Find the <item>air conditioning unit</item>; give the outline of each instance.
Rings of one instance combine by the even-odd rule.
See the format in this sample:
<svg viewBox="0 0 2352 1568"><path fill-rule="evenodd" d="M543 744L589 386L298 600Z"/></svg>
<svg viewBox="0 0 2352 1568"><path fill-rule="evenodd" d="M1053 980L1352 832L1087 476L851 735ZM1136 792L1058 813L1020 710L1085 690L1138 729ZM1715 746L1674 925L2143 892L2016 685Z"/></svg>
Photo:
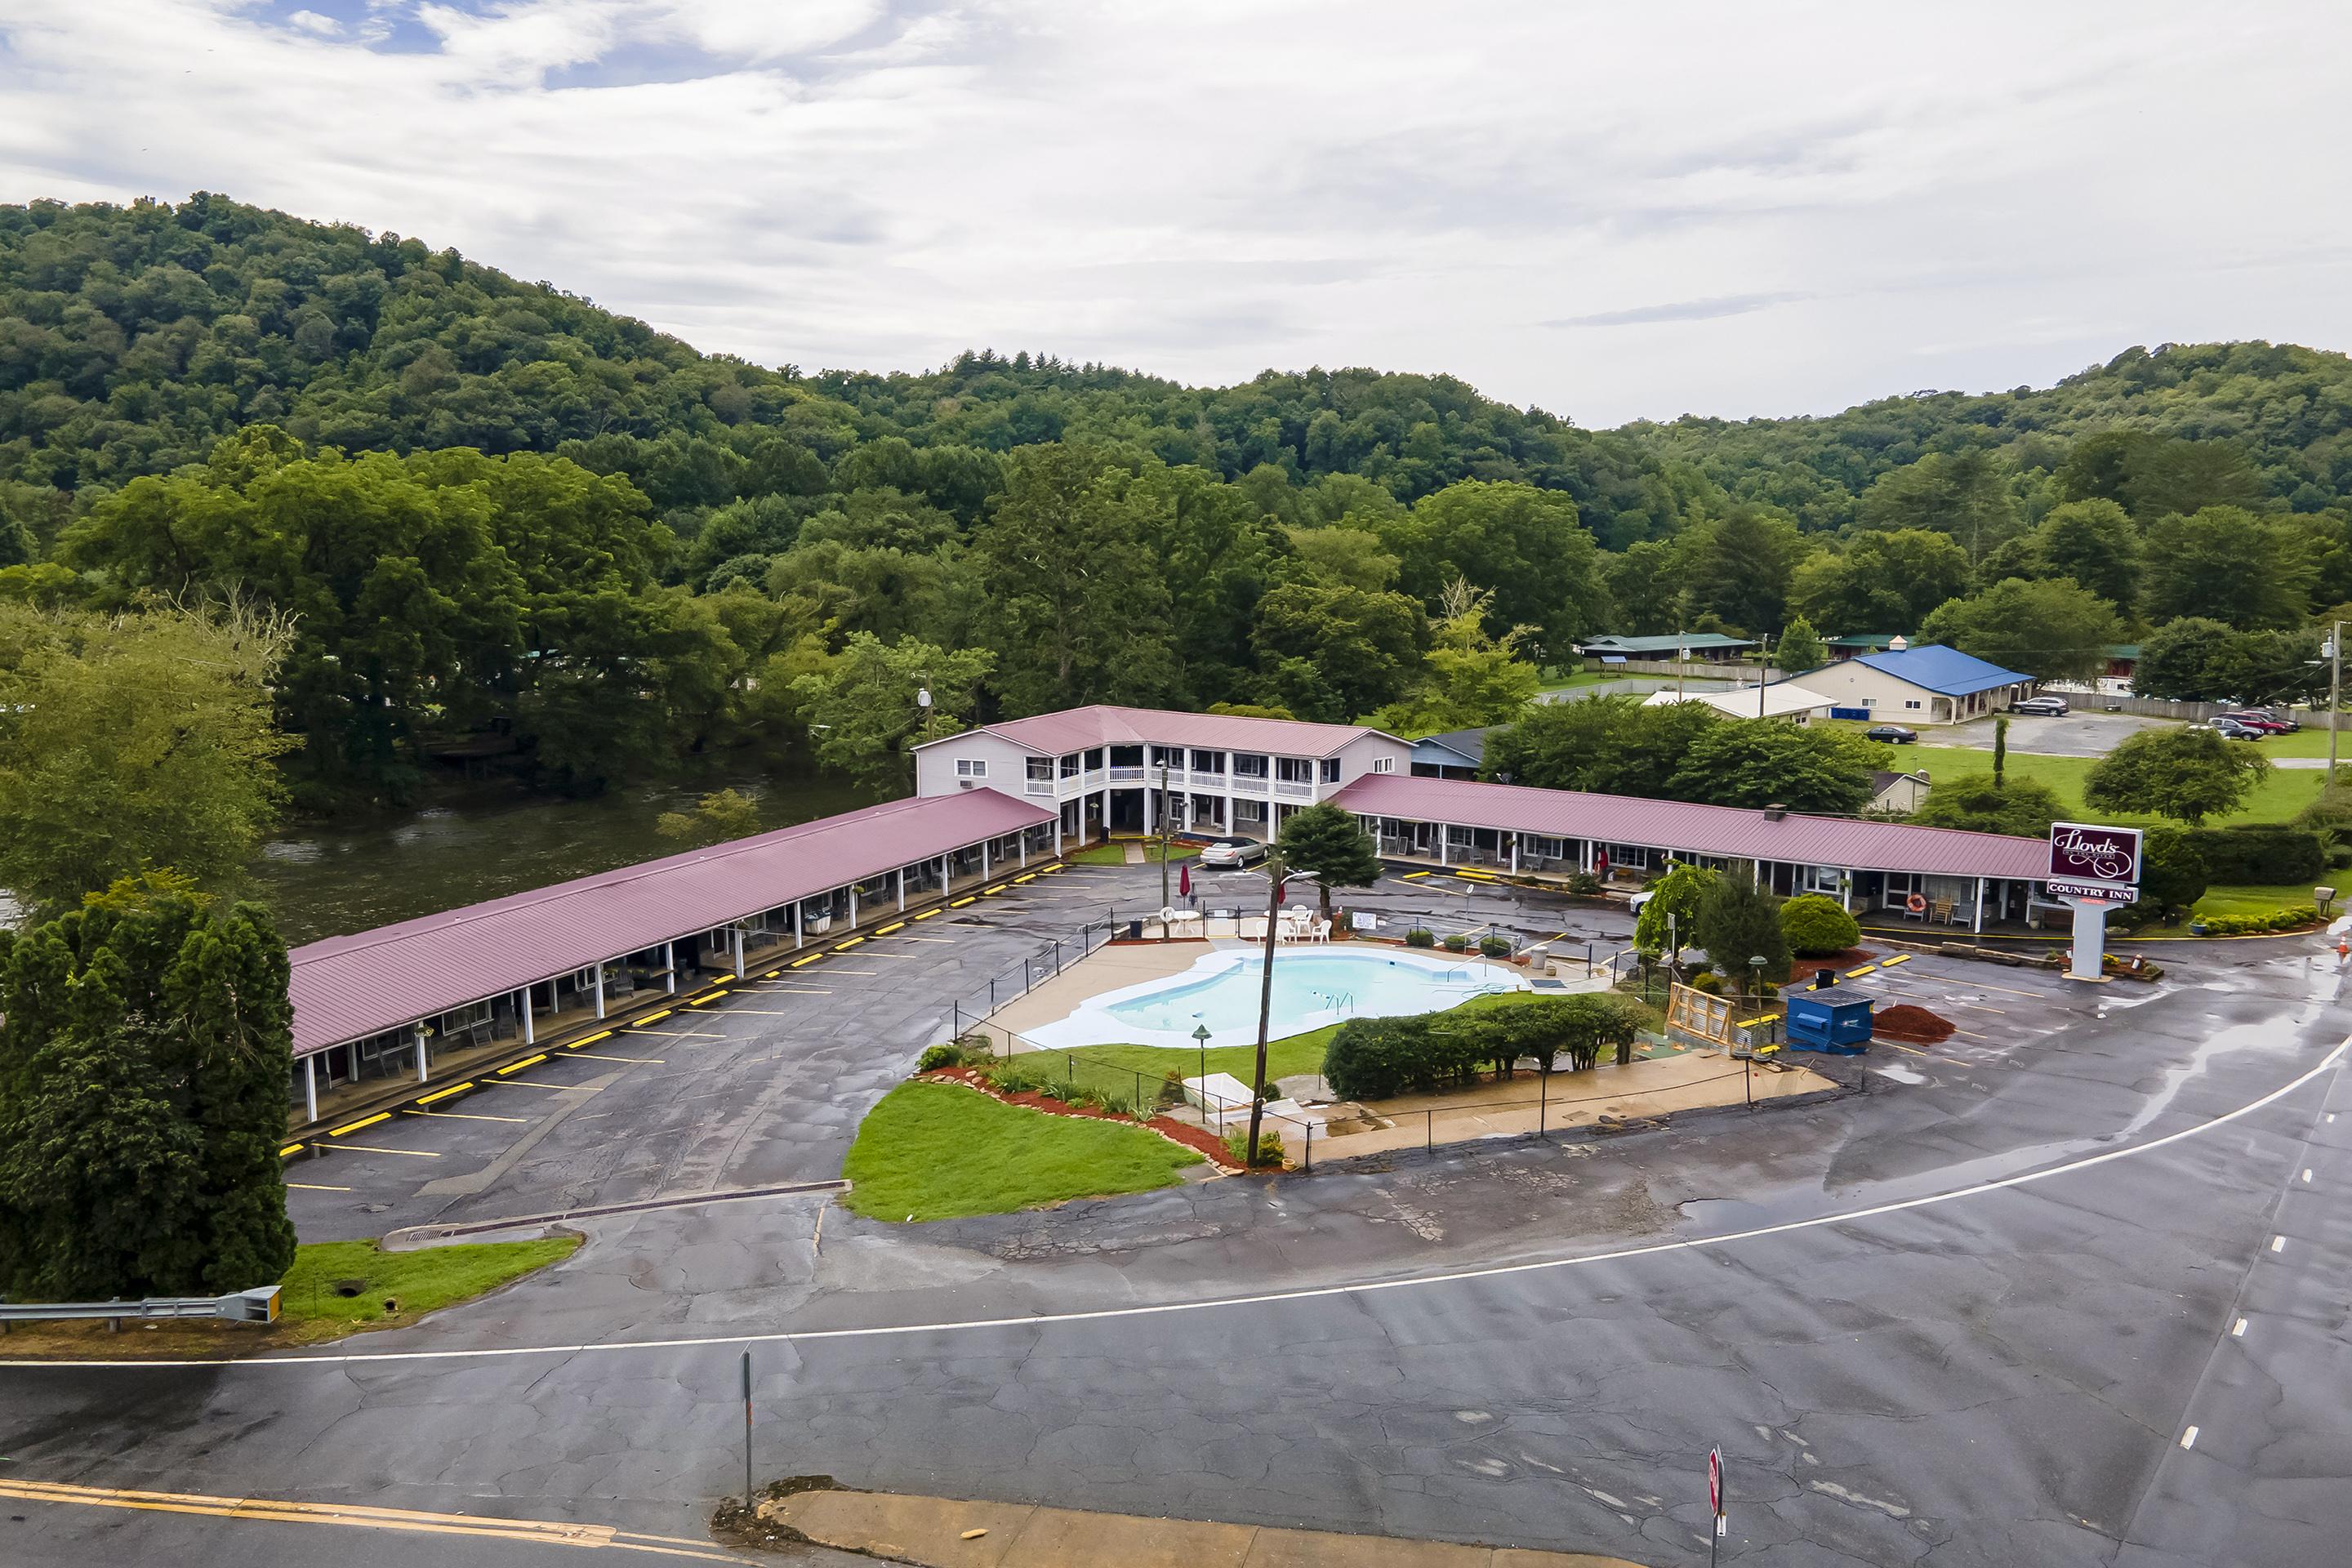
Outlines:
<svg viewBox="0 0 2352 1568"><path fill-rule="evenodd" d="M958 779L959 789L969 790L977 787L977 780L968 779Z"/></svg>

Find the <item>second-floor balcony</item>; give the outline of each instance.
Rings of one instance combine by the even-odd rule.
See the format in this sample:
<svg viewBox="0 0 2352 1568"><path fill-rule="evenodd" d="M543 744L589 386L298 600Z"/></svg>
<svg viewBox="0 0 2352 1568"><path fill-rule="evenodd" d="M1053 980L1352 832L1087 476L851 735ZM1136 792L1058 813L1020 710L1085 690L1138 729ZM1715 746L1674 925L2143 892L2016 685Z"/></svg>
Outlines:
<svg viewBox="0 0 2352 1568"><path fill-rule="evenodd" d="M1307 798L1313 796L1315 786L1311 782L1279 780L1275 783L1275 793L1279 796L1300 798Z"/></svg>

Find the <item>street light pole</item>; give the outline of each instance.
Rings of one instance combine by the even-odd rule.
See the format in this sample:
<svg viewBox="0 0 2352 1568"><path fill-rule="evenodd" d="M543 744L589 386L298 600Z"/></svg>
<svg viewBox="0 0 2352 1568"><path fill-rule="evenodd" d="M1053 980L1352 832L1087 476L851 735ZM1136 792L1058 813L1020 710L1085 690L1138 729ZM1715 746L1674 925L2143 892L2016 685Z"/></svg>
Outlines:
<svg viewBox="0 0 2352 1568"><path fill-rule="evenodd" d="M1160 797L1159 809L1160 875L1163 910L1172 907L1170 894L1168 865L1170 802L1168 793L1169 765L1163 757L1160 783ZM1167 935L1167 922L1163 921L1163 936Z"/></svg>
<svg viewBox="0 0 2352 1568"><path fill-rule="evenodd" d="M2329 750L2326 782L2331 785L2335 780L2337 763L2337 727L2340 704L2341 648L2345 621L2334 622L2331 631L2328 650L2331 671L2329 724Z"/></svg>

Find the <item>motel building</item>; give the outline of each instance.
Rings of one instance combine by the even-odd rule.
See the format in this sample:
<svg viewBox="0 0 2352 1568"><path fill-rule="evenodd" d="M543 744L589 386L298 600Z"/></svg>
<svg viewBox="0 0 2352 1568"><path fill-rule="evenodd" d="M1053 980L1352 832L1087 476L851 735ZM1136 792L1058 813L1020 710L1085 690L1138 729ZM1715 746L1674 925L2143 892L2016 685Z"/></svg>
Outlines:
<svg viewBox="0 0 2352 1568"><path fill-rule="evenodd" d="M990 787L1055 811L1062 839L1081 844L1106 836L1170 833L1270 839L1292 811L1335 797L1360 778L1409 773L1415 752L1412 742L1364 727L1095 705L976 728L916 746L918 795L932 798Z"/></svg>
<svg viewBox="0 0 2352 1568"><path fill-rule="evenodd" d="M294 1068L290 1097L296 1121L315 1122L341 1106L374 1099L389 1081L456 1084L478 1067L593 1032L613 1017L643 1016L716 980L793 963L807 949L933 913L1025 879L1054 856L1057 838L1051 809L991 789L891 802L291 950Z"/></svg>

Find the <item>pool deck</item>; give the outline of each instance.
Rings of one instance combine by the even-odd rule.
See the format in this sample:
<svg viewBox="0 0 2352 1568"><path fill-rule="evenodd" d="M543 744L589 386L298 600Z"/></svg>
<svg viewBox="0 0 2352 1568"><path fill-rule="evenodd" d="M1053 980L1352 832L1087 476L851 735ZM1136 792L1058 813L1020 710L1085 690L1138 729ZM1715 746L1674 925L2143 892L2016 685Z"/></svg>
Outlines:
<svg viewBox="0 0 2352 1568"><path fill-rule="evenodd" d="M1013 1050L1042 1048L1024 1039L1030 1031L1067 1019L1094 996L1134 984L1181 974L1209 952L1263 951L1261 942L1231 940L1178 940L1164 942L1120 942L1106 945L991 1015L989 1033L1002 1043L1009 1032ZM1381 953L1392 951L1388 943L1345 942L1335 944L1286 944L1277 950L1277 965L1282 954ZM1498 968L1522 983L1527 974L1513 966L1496 964L1477 955L1440 952L1418 955L1454 964ZM1129 1043L1108 1038L1087 1044Z"/></svg>

